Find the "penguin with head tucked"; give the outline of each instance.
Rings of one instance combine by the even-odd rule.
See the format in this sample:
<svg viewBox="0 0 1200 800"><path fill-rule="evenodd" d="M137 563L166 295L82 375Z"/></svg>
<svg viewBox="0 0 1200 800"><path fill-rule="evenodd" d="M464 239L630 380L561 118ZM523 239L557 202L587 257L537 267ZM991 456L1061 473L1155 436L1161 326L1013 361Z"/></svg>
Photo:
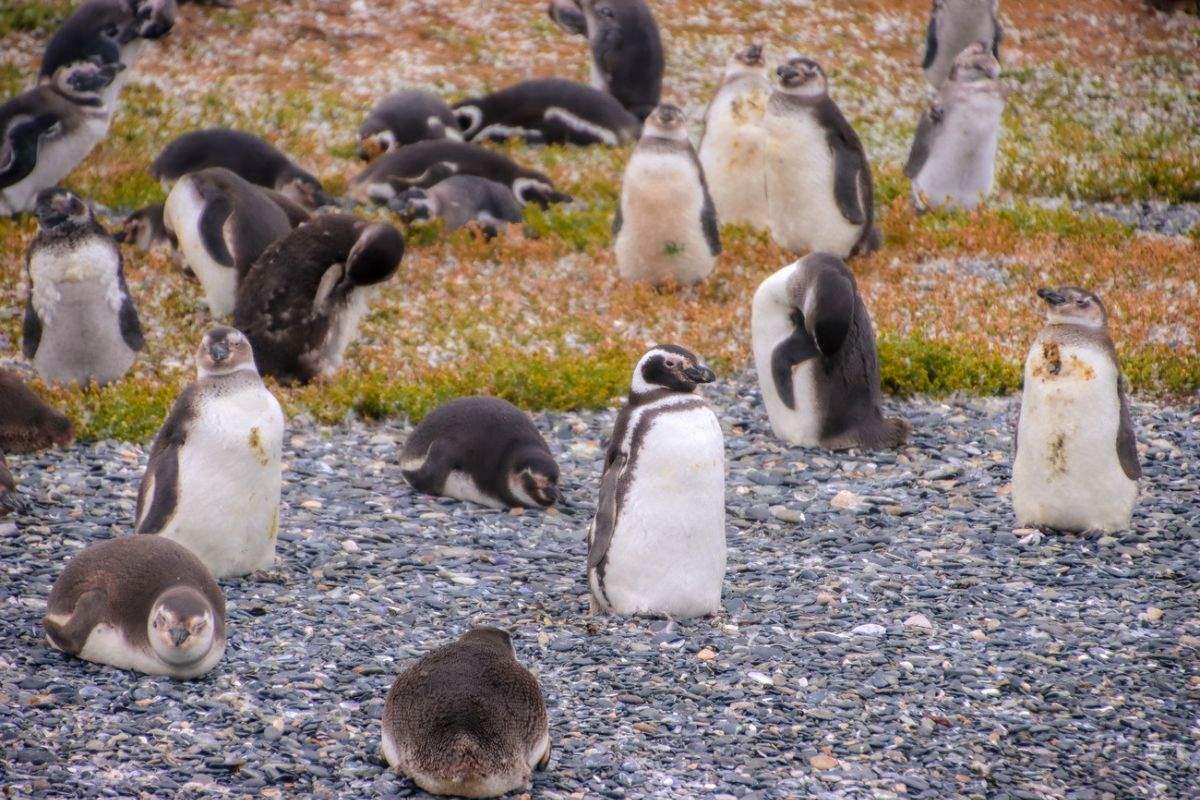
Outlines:
<svg viewBox="0 0 1200 800"><path fill-rule="evenodd" d="M361 159L368 161L402 146L420 141L447 138L462 139L452 110L440 98L424 90L406 89L389 95L378 102L361 125L358 134L359 141L357 153Z"/></svg>
<svg viewBox="0 0 1200 800"><path fill-rule="evenodd" d="M454 113L465 137L472 141L502 141L511 138L521 138L530 143L620 146L636 140L640 130L640 122L608 93L573 81L556 78L527 80L485 96L469 98L455 104Z"/></svg>

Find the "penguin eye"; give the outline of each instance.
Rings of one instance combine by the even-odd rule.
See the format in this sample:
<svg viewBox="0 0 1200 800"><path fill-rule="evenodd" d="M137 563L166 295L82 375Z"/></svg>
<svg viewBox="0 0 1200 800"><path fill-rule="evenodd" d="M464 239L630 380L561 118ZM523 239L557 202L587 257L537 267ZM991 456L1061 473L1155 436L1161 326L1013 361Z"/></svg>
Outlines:
<svg viewBox="0 0 1200 800"><path fill-rule="evenodd" d="M1084 307L1088 305L1089 301L1087 298L1082 298L1078 300L1077 299L1076 304L1081 307Z"/></svg>
<svg viewBox="0 0 1200 800"><path fill-rule="evenodd" d="M597 14L601 17L610 19L614 17L614 12L610 7L604 6L597 9Z"/></svg>
<svg viewBox="0 0 1200 800"><path fill-rule="evenodd" d="M678 366L678 362L673 359L669 359L665 361L665 366L670 369L674 369Z"/></svg>

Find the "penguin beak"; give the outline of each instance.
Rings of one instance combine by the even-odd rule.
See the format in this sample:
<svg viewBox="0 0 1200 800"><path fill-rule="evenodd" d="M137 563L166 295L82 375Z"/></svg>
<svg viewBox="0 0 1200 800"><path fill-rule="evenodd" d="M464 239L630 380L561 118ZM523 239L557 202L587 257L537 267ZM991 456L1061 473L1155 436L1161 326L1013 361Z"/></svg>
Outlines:
<svg viewBox="0 0 1200 800"><path fill-rule="evenodd" d="M188 638L190 634L187 628L183 627L174 627L170 629L170 634L172 642L175 647L180 647Z"/></svg>
<svg viewBox="0 0 1200 800"><path fill-rule="evenodd" d="M215 363L221 363L229 357L230 353L230 348L223 342L211 344L209 349L210 355Z"/></svg>
<svg viewBox="0 0 1200 800"><path fill-rule="evenodd" d="M1065 304L1067 300L1064 296L1057 292L1047 288L1040 288L1037 293L1039 297L1052 306L1057 306Z"/></svg>
<svg viewBox="0 0 1200 800"><path fill-rule="evenodd" d="M548 505L554 505L559 501L560 497L557 487L553 484L549 484L542 491Z"/></svg>
<svg viewBox="0 0 1200 800"><path fill-rule="evenodd" d="M714 381L716 377L714 372L706 366L700 365L695 365L685 368L683 371L684 376L690 381L697 384L710 383Z"/></svg>
<svg viewBox="0 0 1200 800"><path fill-rule="evenodd" d="M777 75L784 84L787 84L797 79L800 73L796 68L790 65L785 64L779 66L776 71Z"/></svg>

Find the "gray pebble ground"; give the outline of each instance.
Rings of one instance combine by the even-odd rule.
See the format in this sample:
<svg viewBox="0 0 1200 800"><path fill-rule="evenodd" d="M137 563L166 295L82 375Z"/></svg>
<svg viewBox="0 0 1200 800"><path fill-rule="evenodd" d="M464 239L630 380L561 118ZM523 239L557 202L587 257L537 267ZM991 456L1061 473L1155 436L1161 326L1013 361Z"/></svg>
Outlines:
<svg viewBox="0 0 1200 800"><path fill-rule="evenodd" d="M602 442L614 413L543 414L537 419L559 459L577 513L503 513L414 495L401 479L395 458L405 430L397 425L295 426L286 445L285 514L276 576L228 582L230 646L222 663L201 681L173 682L71 660L45 646L39 627L47 593L66 560L88 542L128 533L144 456L136 447L109 442L12 460L37 510L0 538L0 783L11 797L403 797L421 793L386 769L378 753L383 695L405 662L480 622L511 628L522 660L540 675L551 715L554 761L533 783L534 797L827 798L1195 798L1200 781L1200 437L1197 410L1135 404L1146 477L1133 531L1105 537L1015 532L1008 491L1013 400L895 403L917 429L912 444L899 453L839 456L782 447L769 433L753 384L722 384L709 391L727 436L729 565L720 617L684 623L587 617L583 535L597 490Z"/></svg>

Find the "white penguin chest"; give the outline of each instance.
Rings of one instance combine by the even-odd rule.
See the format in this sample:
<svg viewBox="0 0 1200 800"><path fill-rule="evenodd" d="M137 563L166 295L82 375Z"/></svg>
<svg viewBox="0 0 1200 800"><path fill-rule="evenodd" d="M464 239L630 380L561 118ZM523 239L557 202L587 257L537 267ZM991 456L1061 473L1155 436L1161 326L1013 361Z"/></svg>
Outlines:
<svg viewBox="0 0 1200 800"><path fill-rule="evenodd" d="M622 222L614 247L620 274L628 279L658 281L672 279L684 283L693 283L707 276L711 271L714 260L701 225L701 213L704 203L704 193L695 165L686 153L635 152L626 171L621 194Z"/></svg>
<svg viewBox="0 0 1200 800"><path fill-rule="evenodd" d="M790 409L780 396L772 368L772 357L778 345L793 334L795 329L791 316L792 309L787 292L787 283L797 266L793 264L785 267L764 281L756 292L752 306L752 343L756 372L769 421L775 434L792 445L814 447L820 445L821 419L816 390L816 360L812 359L795 367L790 376L794 407Z"/></svg>
<svg viewBox="0 0 1200 800"><path fill-rule="evenodd" d="M931 143L929 157L914 181L914 189L935 205L953 203L966 208L973 208L990 193L993 181L1003 102L999 97L981 94L963 100L948 111L941 125L941 130Z"/></svg>
<svg viewBox="0 0 1200 800"><path fill-rule="evenodd" d="M236 299L237 273L233 266L225 266L215 260L206 247L200 229L200 223L205 207L205 203L186 176L177 182L168 196L164 210L164 216L169 227L175 232L180 252L187 266L191 268L204 289L207 304L214 316L222 317L232 314Z"/></svg>
<svg viewBox="0 0 1200 800"><path fill-rule="evenodd" d="M765 227L768 223L766 188L766 131L763 120L769 93L768 88L751 85L736 85L721 91L709 113L699 155L720 222L744 222Z"/></svg>

